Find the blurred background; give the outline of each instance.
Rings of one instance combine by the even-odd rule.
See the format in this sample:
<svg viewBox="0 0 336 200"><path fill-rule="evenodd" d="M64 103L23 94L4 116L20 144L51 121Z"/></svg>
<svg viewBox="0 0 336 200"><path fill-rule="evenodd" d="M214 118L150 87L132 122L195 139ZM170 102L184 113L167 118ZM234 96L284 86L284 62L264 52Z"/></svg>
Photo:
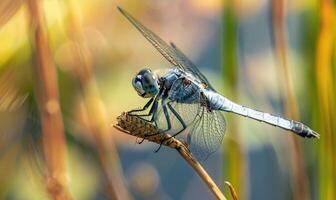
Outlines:
<svg viewBox="0 0 336 200"><path fill-rule="evenodd" d="M115 6L120 6L165 40L174 42L201 70L220 93L238 103L260 110L300 121L308 125L321 134L321 140L304 139L274 127L227 113L227 132L221 149L206 160L203 166L230 200L230 193L224 181L232 183L240 199L335 199L336 171L335 78L336 74L335 27L335 2L331 0L302 0L296 1L274 0L148 0L142 1L118 0L0 0L0 198L12 200L41 199L78 199L83 200L118 199L214 199L212 194L194 171L174 150L164 147L157 153L153 152L158 146L147 142L138 145L136 139L112 128L121 112L141 107L146 103L132 88L131 81L134 75L145 66L154 69L170 68L169 64L117 10Z"/></svg>

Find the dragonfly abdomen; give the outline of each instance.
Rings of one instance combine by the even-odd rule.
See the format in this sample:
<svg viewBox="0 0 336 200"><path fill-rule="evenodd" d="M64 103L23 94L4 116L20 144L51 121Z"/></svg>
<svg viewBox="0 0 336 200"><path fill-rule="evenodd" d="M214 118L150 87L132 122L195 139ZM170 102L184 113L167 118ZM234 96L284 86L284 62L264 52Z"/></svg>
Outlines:
<svg viewBox="0 0 336 200"><path fill-rule="evenodd" d="M271 114L259 111L237 104L231 101L219 94L211 91L206 91L205 93L210 105L210 108L214 110L220 110L237 114L256 120L270 124L284 129L289 130L301 136L310 138L314 137L319 138L319 134L300 122L272 115Z"/></svg>
<svg viewBox="0 0 336 200"><path fill-rule="evenodd" d="M210 90L204 89L203 92L205 96L207 99L209 106L211 110L225 110L228 105L229 104L227 104L229 100L221 95L217 93Z"/></svg>

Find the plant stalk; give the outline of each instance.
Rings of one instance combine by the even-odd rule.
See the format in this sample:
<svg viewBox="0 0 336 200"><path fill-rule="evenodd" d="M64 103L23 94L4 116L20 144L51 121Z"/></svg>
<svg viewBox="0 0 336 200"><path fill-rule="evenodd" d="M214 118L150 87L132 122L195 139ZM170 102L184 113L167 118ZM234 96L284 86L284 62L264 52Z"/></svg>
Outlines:
<svg viewBox="0 0 336 200"><path fill-rule="evenodd" d="M35 58L37 63L33 65L35 84L35 88L37 95L37 99L41 118L42 134L43 151L47 169L46 168L47 189L52 198L58 200L72 199L71 198L68 188L67 155L67 148L64 133L64 129L61 111L59 101L57 78L57 74L48 42L45 25L45 17L43 11L42 0L28 0L28 7L31 20L31 29L34 36L33 46L36 48Z"/></svg>
<svg viewBox="0 0 336 200"><path fill-rule="evenodd" d="M336 118L335 103L335 91L333 79L333 65L332 60L335 49L335 3L331 0L322 0L320 3L320 27L317 40L316 53L316 80L318 91L319 105L321 121L321 138L319 148L319 188L320 192L319 197L321 199L335 199L336 197L335 187L336 183L335 176L336 178L336 160L335 156L336 150L336 139L335 132L336 128L335 123Z"/></svg>
<svg viewBox="0 0 336 200"><path fill-rule="evenodd" d="M297 102L295 95L294 88L293 80L291 76L290 68L288 63L287 42L285 23L285 4L284 0L273 0L272 5L273 31L275 42L276 57L278 62L278 68L280 72L280 76L283 88L284 97L285 114L291 118L295 120L299 120L299 114ZM290 145L291 165L293 171L292 180L293 193L294 199L310 199L310 194L308 188L309 184L309 180L306 171L303 158L302 150L302 146L296 138L292 135L288 135L287 139Z"/></svg>
<svg viewBox="0 0 336 200"><path fill-rule="evenodd" d="M109 127L104 105L100 97L96 81L92 71L92 54L86 42L78 15L78 11L77 7L72 0L68 1L69 13L69 29L68 33L73 44L72 53L77 64L74 67L74 73L78 78L82 91L86 114L89 119L90 125L90 130L94 136L94 140L98 153L101 166L105 175L108 189L108 193L111 199L122 200L128 200L132 198L128 191L124 182L123 172L120 163L120 161L115 143L111 139Z"/></svg>

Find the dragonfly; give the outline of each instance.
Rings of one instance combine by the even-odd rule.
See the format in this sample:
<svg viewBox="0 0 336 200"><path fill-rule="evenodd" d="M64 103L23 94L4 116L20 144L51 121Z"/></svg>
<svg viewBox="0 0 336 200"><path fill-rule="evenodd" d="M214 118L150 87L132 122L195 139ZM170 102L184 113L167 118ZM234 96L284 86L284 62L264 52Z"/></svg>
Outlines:
<svg viewBox="0 0 336 200"><path fill-rule="evenodd" d="M167 43L123 9L118 7L123 16L158 50L161 55L173 65L165 74L160 76L159 74L147 68L140 70L132 80L132 84L138 95L149 100L141 109L136 109L129 111L129 114L138 116L158 126L165 125L160 128L160 133L172 133L172 137L178 136L179 134L184 133L190 151L200 160L205 160L221 146L226 128L226 122L222 111L236 114L281 128L292 132L302 137L313 138L319 138L319 134L307 126L300 122L263 112L235 103L217 92L212 86L208 80L186 55L172 43Z"/></svg>

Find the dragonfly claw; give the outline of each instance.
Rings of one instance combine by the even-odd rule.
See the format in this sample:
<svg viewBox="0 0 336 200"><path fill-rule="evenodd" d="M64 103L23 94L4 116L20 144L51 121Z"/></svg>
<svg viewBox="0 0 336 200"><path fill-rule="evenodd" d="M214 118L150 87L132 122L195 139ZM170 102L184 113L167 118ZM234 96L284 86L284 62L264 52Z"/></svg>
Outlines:
<svg viewBox="0 0 336 200"><path fill-rule="evenodd" d="M140 142L139 140L138 142L139 136L136 140L137 144L142 144L144 142L145 138L141 138Z"/></svg>
<svg viewBox="0 0 336 200"><path fill-rule="evenodd" d="M161 149L162 145L162 143L161 143L158 148L153 152L156 153Z"/></svg>

